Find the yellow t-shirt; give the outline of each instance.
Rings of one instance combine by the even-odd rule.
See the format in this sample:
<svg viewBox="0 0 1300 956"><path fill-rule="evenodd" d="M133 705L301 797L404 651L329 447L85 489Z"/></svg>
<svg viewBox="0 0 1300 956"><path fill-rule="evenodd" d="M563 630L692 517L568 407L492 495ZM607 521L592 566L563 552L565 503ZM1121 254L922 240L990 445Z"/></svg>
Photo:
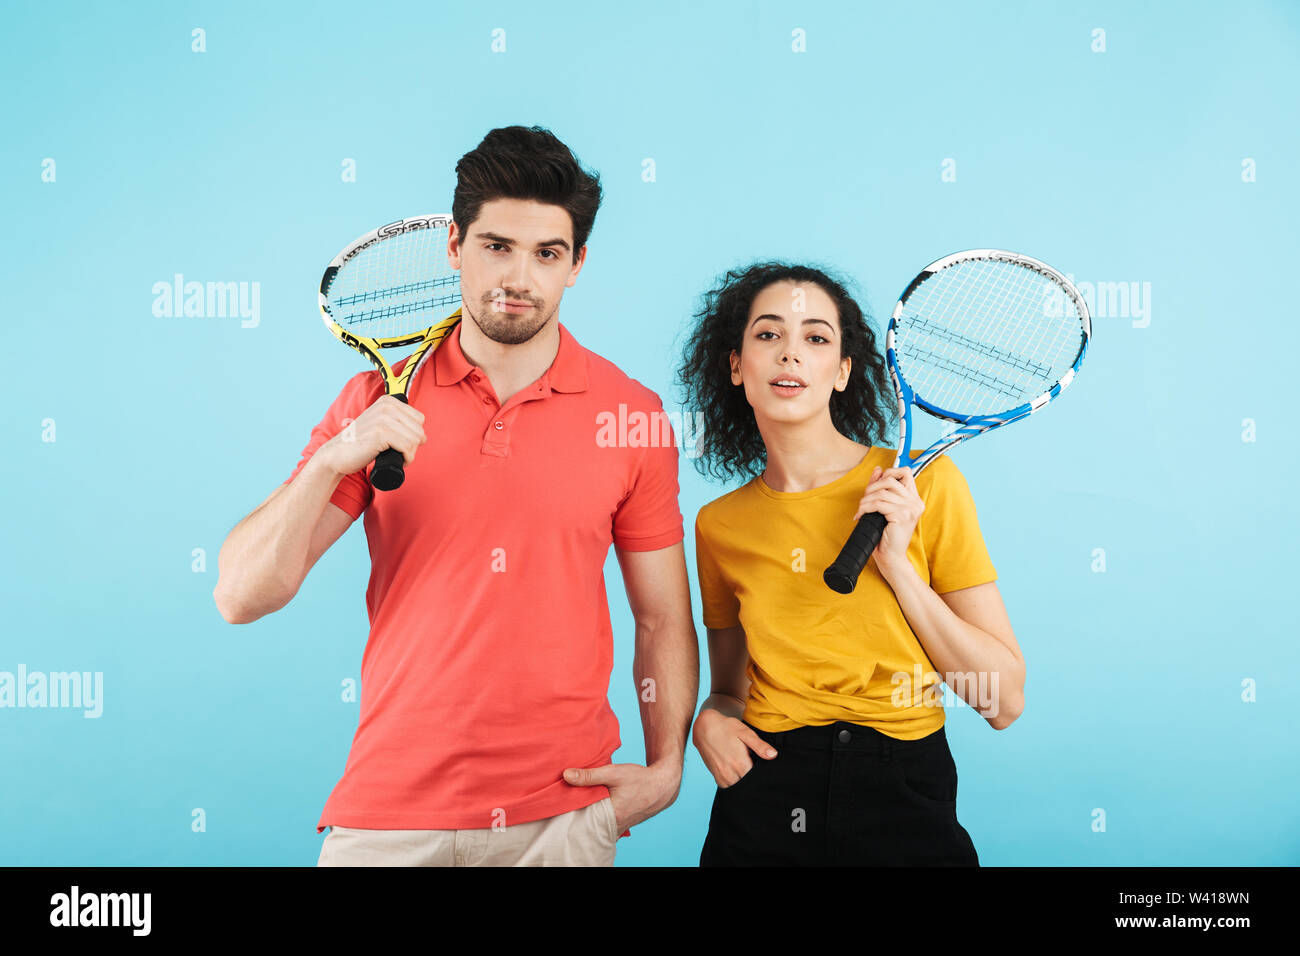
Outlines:
<svg viewBox="0 0 1300 956"><path fill-rule="evenodd" d="M843 596L826 586L821 573L836 558L853 527L852 519L875 466L893 467L895 450L873 446L858 465L834 482L803 492L775 492L759 477L702 507L695 522L696 558L706 628L744 627L750 658L747 671L751 684L742 719L768 732L843 721L865 725L899 739L919 739L944 726L944 710L924 688L940 682L888 584L870 559L852 593ZM975 506L964 478L946 454L915 477L918 494L926 504L906 554L921 578L939 594L997 580L979 528Z"/></svg>

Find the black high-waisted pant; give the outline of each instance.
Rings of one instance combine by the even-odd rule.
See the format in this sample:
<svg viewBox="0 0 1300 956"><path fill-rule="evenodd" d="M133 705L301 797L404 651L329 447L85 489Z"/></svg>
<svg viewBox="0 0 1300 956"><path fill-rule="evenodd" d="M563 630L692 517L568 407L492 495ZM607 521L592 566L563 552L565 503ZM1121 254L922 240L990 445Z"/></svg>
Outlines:
<svg viewBox="0 0 1300 956"><path fill-rule="evenodd" d="M778 752L771 760L752 754L753 768L730 787L716 789L700 866L756 865L787 866L979 866L977 854L969 835L956 818L957 772L943 727L923 739L902 741L862 725L840 722L773 733L751 728Z"/></svg>

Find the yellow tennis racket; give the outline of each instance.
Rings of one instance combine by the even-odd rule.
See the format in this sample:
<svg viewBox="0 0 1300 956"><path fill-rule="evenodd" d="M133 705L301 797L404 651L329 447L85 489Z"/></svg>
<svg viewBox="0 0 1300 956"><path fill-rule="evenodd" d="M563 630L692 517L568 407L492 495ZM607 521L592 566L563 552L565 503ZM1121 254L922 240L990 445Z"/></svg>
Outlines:
<svg viewBox="0 0 1300 956"><path fill-rule="evenodd" d="M387 394L407 403L407 392L417 370L461 319L459 273L448 264L446 251L451 219L450 215L428 215L404 219L378 228L353 241L329 263L319 286L319 307L326 326L341 341L365 355L381 372ZM376 490L396 490L404 481L404 456L390 447L377 456L369 478ZM381 355L381 351L415 345L400 373Z"/></svg>

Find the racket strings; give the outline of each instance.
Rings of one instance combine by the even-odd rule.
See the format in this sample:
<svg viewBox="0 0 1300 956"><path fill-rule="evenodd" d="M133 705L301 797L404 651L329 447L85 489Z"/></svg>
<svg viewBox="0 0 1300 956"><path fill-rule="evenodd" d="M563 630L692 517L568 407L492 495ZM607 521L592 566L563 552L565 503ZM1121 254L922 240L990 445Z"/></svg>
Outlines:
<svg viewBox="0 0 1300 956"><path fill-rule="evenodd" d="M1006 381L981 368L970 368L947 356L936 354L933 348L923 351L910 339L899 351L904 356L919 362L927 362L937 372L947 373L986 391L993 391L1005 396L1014 403L1018 402L1025 393L1013 383ZM1050 369L1014 355L1004 353L986 344L976 344L973 348L992 364L999 363L1028 371L1046 383L1046 387L1050 388ZM946 329L925 330L935 338L959 343L964 347L972 347L969 339L953 335Z"/></svg>
<svg viewBox="0 0 1300 956"><path fill-rule="evenodd" d="M350 313L341 318L340 324L355 330L358 326L374 327L401 316L407 316L417 313L432 313L436 308L459 302L460 295L458 291L454 294L386 306L382 308ZM390 334L401 334L405 331L417 330L429 327L423 324L406 322L399 327L393 322L388 327L398 328ZM363 334L372 335L376 334L368 331ZM359 301L367 301L363 298Z"/></svg>
<svg viewBox="0 0 1300 956"><path fill-rule="evenodd" d="M456 281L455 277L447 277L409 283L398 286L370 290L352 295L338 297L335 301L340 305L352 305L368 301L372 301L392 296L406 295L415 292L448 285L454 285Z"/></svg>
<svg viewBox="0 0 1300 956"><path fill-rule="evenodd" d="M348 260L334 278L327 295L331 315L336 323L357 335L380 339L411 335L434 325L453 311L460 303L459 274L447 264L445 255L448 232L445 226L409 230L379 239Z"/></svg>
<svg viewBox="0 0 1300 956"><path fill-rule="evenodd" d="M993 414L1009 410L1049 390L1074 363L1082 344L1082 320L1072 299L1052 277L1028 265L1010 260L962 260L923 281L906 301L895 327L896 354L900 372L918 396L930 404L958 414Z"/></svg>

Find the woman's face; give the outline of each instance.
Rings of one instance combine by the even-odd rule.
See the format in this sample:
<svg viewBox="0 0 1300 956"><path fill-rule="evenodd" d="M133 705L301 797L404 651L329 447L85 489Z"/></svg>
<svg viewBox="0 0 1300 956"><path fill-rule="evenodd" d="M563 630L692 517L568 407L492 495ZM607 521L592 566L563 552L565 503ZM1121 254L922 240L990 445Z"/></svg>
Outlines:
<svg viewBox="0 0 1300 956"><path fill-rule="evenodd" d="M832 390L843 391L848 385L851 359L841 357L841 336L838 313L832 299L819 285L786 280L765 287L753 300L739 353L733 349L730 359L732 384L745 386L746 396L757 418L792 423L809 420L826 413ZM803 383L792 388L774 384L785 380Z"/></svg>

